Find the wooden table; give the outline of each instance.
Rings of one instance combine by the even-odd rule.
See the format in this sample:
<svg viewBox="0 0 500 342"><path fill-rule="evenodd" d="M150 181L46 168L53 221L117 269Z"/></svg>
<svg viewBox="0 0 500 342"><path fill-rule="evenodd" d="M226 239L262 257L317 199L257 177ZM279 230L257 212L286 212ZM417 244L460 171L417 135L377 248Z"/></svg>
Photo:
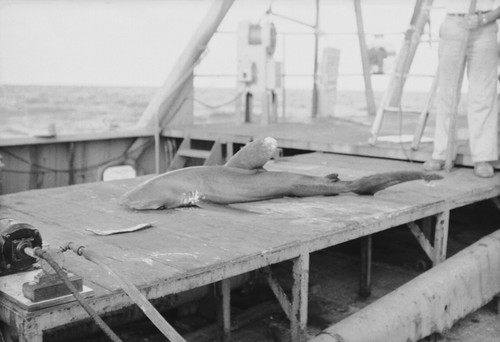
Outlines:
<svg viewBox="0 0 500 342"><path fill-rule="evenodd" d="M1 196L0 217L7 217L31 224L40 230L43 240L55 248L69 241L89 247L106 257L109 265L135 283L148 298L152 299L220 282L222 291L223 318L225 335L229 335L229 278L287 260L293 260L294 282L292 297L288 299L270 272L268 278L270 285L291 321L293 339L297 341L303 337L307 322L307 305L309 253L361 237L368 238L371 234L407 223L435 264L445 259L449 215L450 209L500 195L500 175L490 179L481 179L474 176L471 169L458 169L445 176L444 180L428 183L416 181L395 186L371 196L344 195L329 197L288 198L234 205L238 208L253 211L261 214L188 208L165 211L135 212L120 207L117 202L120 195L144 179L133 179L30 191ZM381 171L421 169L421 164L332 154L313 153L281 159L267 165L268 170L282 170L320 176L335 172L343 179L352 179ZM86 318L86 314L76 302L65 303L32 310L24 308L3 295L0 299L0 319L17 328L22 341L42 341L44 330ZM65 266L73 272L84 277L85 284L96 293L89 302L98 313L111 312L130 305L131 301L100 268L76 255L66 253ZM126 234L97 237L85 229L92 228L101 230L127 227L146 222L154 222L153 228ZM436 216L434 241L429 242L415 220ZM369 287L369 239L364 256L365 286Z"/></svg>

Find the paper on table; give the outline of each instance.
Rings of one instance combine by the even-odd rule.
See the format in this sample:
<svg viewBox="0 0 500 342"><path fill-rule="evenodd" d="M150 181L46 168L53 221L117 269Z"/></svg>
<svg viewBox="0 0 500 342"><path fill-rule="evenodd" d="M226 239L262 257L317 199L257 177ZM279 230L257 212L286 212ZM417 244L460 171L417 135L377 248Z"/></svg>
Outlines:
<svg viewBox="0 0 500 342"><path fill-rule="evenodd" d="M109 230L98 230L90 228L86 228L86 230L91 232L97 235L103 236L117 234L132 232L152 227L154 223L141 223L143 224L139 224L132 227L119 229Z"/></svg>

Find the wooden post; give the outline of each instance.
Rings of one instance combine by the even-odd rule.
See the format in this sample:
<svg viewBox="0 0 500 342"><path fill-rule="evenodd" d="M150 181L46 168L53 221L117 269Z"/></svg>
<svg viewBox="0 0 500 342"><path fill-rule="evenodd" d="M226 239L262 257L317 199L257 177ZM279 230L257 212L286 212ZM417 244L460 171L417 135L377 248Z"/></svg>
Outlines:
<svg viewBox="0 0 500 342"><path fill-rule="evenodd" d="M367 104L367 108L369 115L375 115L376 108L371 80L371 72L368 54L367 44L366 43L364 26L361 8L360 0L354 0L355 9L359 43L362 63L365 88L365 95Z"/></svg>
<svg viewBox="0 0 500 342"><path fill-rule="evenodd" d="M458 105L458 101L465 69L467 47L469 39L469 30L465 29L462 39L459 54L460 60L456 70L457 72L454 86L455 86L452 99L452 108L448 130L448 138L445 161L445 170L450 173L453 166L456 155L456 135L457 127ZM470 15L475 12L476 0L471 0L468 14Z"/></svg>
<svg viewBox="0 0 500 342"><path fill-rule="evenodd" d="M43 342L43 332L38 326L36 320L31 320L29 321L25 321L19 322L17 327L19 336L19 342Z"/></svg>
<svg viewBox="0 0 500 342"><path fill-rule="evenodd" d="M318 53L319 45L319 14L320 0L316 0L315 11L314 39L314 55L313 78L313 82L312 105L312 117L315 118L318 116L318 57L319 51Z"/></svg>
<svg viewBox="0 0 500 342"><path fill-rule="evenodd" d="M434 241L434 257L432 261L434 266L446 260L447 247L448 237L449 223L449 219L450 211L445 211L436 215L437 221L436 221Z"/></svg>

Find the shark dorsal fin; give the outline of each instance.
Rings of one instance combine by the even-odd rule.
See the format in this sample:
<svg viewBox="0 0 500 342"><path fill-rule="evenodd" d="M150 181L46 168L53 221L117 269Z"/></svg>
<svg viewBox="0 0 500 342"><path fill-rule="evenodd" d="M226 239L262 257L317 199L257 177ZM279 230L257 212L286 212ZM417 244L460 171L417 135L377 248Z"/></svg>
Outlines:
<svg viewBox="0 0 500 342"><path fill-rule="evenodd" d="M233 156L229 159L225 166L236 168L251 170L258 169L262 169L263 167L271 158L276 153L277 147L277 141L273 138L268 137L257 139L249 143L242 148Z"/></svg>

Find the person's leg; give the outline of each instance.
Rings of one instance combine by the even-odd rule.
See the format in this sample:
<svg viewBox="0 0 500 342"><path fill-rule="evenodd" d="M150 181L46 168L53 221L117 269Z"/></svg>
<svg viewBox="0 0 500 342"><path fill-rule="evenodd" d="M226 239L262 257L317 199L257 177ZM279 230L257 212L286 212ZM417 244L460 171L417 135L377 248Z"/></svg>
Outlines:
<svg viewBox="0 0 500 342"><path fill-rule="evenodd" d="M492 23L471 32L471 45L468 58L468 70L467 70L469 82L468 99L468 113L469 141L472 159L474 163L493 161L498 159L498 108L497 91L498 73L497 69L498 65L498 50L497 33L498 29L496 23Z"/></svg>
<svg viewBox="0 0 500 342"><path fill-rule="evenodd" d="M444 161L446 156L446 152L448 141L448 129L450 120L450 116L453 110L453 99L456 95L457 104L460 99L460 90L462 82L461 72L457 67L460 63L460 52L464 37L464 30L461 24L462 17L450 17L448 16L440 27L439 64L437 108L435 131L434 136L434 147L432 159ZM457 90L457 94L453 93Z"/></svg>
<svg viewBox="0 0 500 342"><path fill-rule="evenodd" d="M447 16L442 24L440 28L439 58L437 108L434 136L434 146L432 155L432 159L424 163L423 168L427 171L437 171L443 169L448 142L448 129L450 121L450 116L453 111L453 97L456 96L457 104L460 99L460 90L463 78L463 74L457 67L460 63L460 50L461 52L464 36L464 30L462 24L462 18Z"/></svg>

